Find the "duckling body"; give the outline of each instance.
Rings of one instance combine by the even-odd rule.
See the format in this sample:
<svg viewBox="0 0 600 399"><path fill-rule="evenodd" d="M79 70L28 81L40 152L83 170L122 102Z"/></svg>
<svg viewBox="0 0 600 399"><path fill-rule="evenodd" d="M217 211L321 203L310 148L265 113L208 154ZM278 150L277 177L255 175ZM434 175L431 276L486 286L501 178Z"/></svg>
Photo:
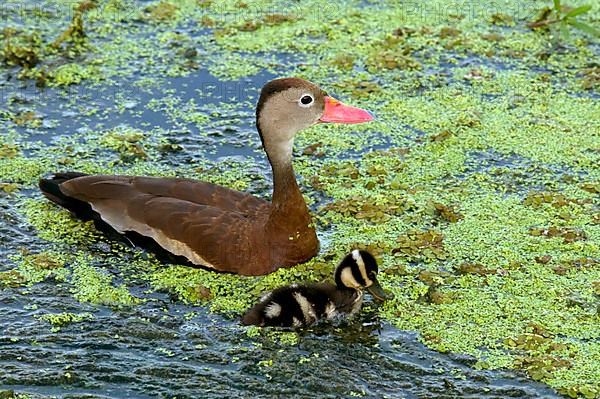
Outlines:
<svg viewBox="0 0 600 399"><path fill-rule="evenodd" d="M363 289L369 290L377 299L384 300L386 296L376 278L378 270L376 261L372 255L366 251L354 250L343 259L337 267L334 274L336 284L326 283L321 283L302 285L294 284L276 289L264 295L257 304L247 311L242 320L242 324L249 325L287 327L301 327L310 325L320 320L333 320L352 316L359 312L362 306L363 298Z"/></svg>
<svg viewBox="0 0 600 399"><path fill-rule="evenodd" d="M362 305L362 292L352 289L339 289L334 284L321 284L299 285L295 284L279 288L265 295L258 304L245 314L242 320L243 324L251 325L289 327L300 327L309 325L323 319L332 320L344 314L353 315L359 311Z"/></svg>

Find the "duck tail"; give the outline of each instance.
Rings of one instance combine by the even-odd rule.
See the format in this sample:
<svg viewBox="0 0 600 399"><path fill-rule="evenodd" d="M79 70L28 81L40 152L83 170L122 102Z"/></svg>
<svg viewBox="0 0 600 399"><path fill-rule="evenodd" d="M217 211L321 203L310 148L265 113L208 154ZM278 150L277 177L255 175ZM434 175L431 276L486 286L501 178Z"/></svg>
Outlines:
<svg viewBox="0 0 600 399"><path fill-rule="evenodd" d="M132 231L122 233L118 232L102 219L99 213L93 210L92 206L88 203L66 195L60 190L60 185L69 180L89 175L77 172L65 172L63 173L57 173L47 178L43 178L39 180L39 187L44 196L53 202L73 213L78 218L85 221L93 221L96 228L106 234L109 238L121 241L133 246L140 246L154 253L159 261L176 264L185 264L195 267L199 267L189 262L185 257L174 255L164 249L151 238L142 235Z"/></svg>
<svg viewBox="0 0 600 399"><path fill-rule="evenodd" d="M85 202L68 196L63 193L60 188L61 184L69 180L80 177L87 176L86 174L77 172L65 172L63 173L57 173L48 178L43 178L39 180L39 187L42 192L48 199L72 212L77 216L85 220L93 219L94 217L93 212L89 204Z"/></svg>

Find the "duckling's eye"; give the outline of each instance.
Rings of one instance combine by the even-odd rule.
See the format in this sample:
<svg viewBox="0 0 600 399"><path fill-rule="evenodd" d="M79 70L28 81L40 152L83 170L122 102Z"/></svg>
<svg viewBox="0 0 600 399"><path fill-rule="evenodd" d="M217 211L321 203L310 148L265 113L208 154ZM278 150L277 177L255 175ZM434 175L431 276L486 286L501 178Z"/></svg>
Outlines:
<svg viewBox="0 0 600 399"><path fill-rule="evenodd" d="M313 98L312 96L308 94L304 94L300 99L299 101L299 105L302 107L306 108L310 106L313 102Z"/></svg>

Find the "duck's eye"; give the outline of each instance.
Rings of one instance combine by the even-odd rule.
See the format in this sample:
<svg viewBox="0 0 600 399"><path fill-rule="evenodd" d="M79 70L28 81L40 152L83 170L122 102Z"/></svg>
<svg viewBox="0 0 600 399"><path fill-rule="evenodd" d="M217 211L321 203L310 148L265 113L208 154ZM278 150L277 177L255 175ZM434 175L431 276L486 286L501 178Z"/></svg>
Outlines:
<svg viewBox="0 0 600 399"><path fill-rule="evenodd" d="M310 107L313 102L313 98L312 96L308 94L304 94L300 99L299 104L301 107Z"/></svg>

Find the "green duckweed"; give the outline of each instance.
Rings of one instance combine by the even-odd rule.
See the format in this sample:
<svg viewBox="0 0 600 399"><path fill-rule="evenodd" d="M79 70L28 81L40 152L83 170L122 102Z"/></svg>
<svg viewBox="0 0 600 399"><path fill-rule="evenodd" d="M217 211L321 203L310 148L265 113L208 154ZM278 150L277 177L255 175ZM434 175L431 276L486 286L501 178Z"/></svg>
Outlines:
<svg viewBox="0 0 600 399"><path fill-rule="evenodd" d="M496 10L483 4L449 9L441 0L413 7L398 3L383 9L372 4L303 2L287 8L277 2L256 2L250 10L238 2L155 1L132 12L123 1L109 1L85 12L80 26L75 19L58 24L46 17L36 21L36 31L3 30L2 58L7 65L21 70L18 78L64 89L128 79L142 91L151 92L165 84L167 77L188 77L202 69L227 82L265 72L310 78L343 101L370 109L378 119L373 123L354 126L314 126L297 137L294 167L320 233L323 246L318 257L302 265L261 277L240 277L175 265L167 266L111 241L109 254L94 250L91 244L103 240L90 223L82 223L36 195L24 194L57 165L92 173L120 173L197 178L264 195L270 182L263 176L265 164L250 160L211 161L208 150L185 162L168 162L172 153L191 154L182 131L121 126L117 129L96 126L66 142L25 143L14 129L39 129L45 119L20 108L0 115L0 121L7 129L0 142L0 183L19 185L9 199L19 203L19 215L52 250L43 253L14 255L11 267L0 273L0 287L24 287L53 277L70 285L74 297L83 302L111 306L135 306L145 298L133 290L141 283L172 294L180 301L207 306L210 310L235 319L265 291L294 282L330 280L336 261L356 246L374 251L381 262L381 284L396 295L379 310L381 317L399 328L417 331L422 342L437 351L470 354L479 368L517 368L571 397L600 398L599 292L600 272L600 207L598 192L600 153L600 104L592 94L598 86L598 68L589 62L598 55L594 38L575 32L563 49L552 45L548 34L526 28L544 6L523 1L499 3ZM214 120L231 112L236 123L252 115L253 101L223 100L212 108L169 89L155 92L143 109L161 113L172 126L194 128L202 138L218 128ZM106 119L129 110L121 98L113 110L86 110ZM292 346L302 339L292 332L269 338ZM209 32L190 36L185 28L190 22ZM264 332L251 327L246 334L256 339ZM113 21L132 22L127 31ZM49 50L47 45L59 42L59 49ZM73 38L60 39L71 30ZM165 33L180 28L183 34ZM269 369L268 359L260 367Z"/></svg>

